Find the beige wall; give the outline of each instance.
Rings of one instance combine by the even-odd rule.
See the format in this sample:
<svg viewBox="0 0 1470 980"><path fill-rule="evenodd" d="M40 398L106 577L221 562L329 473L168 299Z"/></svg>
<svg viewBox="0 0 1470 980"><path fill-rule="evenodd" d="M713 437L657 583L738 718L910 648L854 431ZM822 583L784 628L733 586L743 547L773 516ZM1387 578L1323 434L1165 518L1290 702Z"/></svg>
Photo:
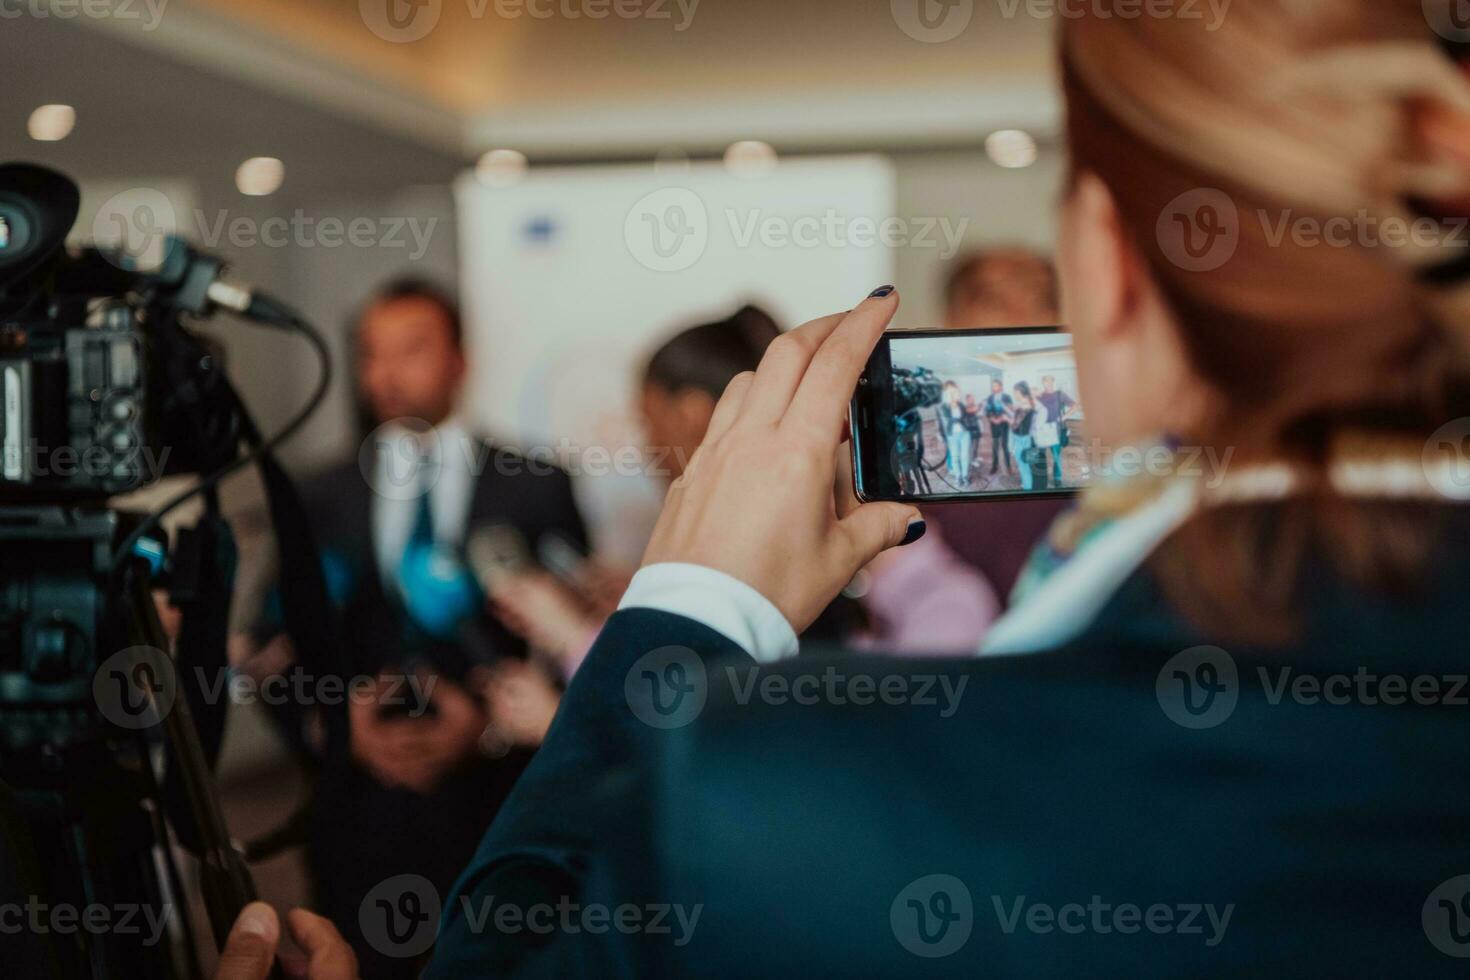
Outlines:
<svg viewBox="0 0 1470 980"><path fill-rule="evenodd" d="M966 221L963 248L1019 243L1049 254L1054 246L1054 218L1063 162L1061 154L1045 147L1035 166L1011 171L992 164L979 149L901 155L896 158L898 175L898 202L901 213L911 217L948 217L955 227ZM898 319L901 325L913 327L942 325L942 286L952 260L936 249L909 248L898 252L898 286L904 298Z"/></svg>

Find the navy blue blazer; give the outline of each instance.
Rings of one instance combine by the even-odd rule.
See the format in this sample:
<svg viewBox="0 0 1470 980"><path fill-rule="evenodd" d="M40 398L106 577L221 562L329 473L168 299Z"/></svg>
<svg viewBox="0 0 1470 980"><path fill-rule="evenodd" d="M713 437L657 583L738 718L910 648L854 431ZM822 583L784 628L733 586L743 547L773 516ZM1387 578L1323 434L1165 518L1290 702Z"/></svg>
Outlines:
<svg viewBox="0 0 1470 980"><path fill-rule="evenodd" d="M615 615L573 681L546 742L513 791L443 909L442 929L427 977L522 976L1464 976L1469 937L1470 807L1464 760L1470 741L1463 591L1470 574L1470 524L1462 510L1446 508L1432 571L1418 588L1392 596L1364 595L1315 562L1302 575L1303 638L1288 647L1196 648L1210 642L1172 613L1146 567L1125 584L1086 634L1062 649L1032 656L955 660L901 660L833 654L759 667L718 633L682 617L638 609Z"/></svg>

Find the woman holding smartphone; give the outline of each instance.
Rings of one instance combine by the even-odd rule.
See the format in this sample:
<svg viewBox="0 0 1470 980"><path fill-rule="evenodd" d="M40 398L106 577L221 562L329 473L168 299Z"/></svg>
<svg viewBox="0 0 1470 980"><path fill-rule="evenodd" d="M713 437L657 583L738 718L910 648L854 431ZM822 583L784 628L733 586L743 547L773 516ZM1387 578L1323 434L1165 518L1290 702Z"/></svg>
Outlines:
<svg viewBox="0 0 1470 980"><path fill-rule="evenodd" d="M1107 446L1177 449L1179 465L1095 485L1059 532L1057 569L994 626L987 646L1013 655L924 666L965 693L944 717L913 702L861 712L830 698L796 708L752 702L726 687L726 665L794 685L812 671L794 636L875 554L923 534L918 510L904 503L855 501L839 453L850 394L899 301L892 287L777 339L755 373L735 379L722 397L695 466L671 492L641 569L570 691L550 738L500 814L459 890L467 905L512 888L554 894L697 896L710 912L682 947L651 938L478 934L451 911L430 976L464 975L478 966L619 963L694 974L907 975L929 955L948 973L1147 975L1450 975L1470 949L1470 783L1460 778L1470 716L1445 698L1468 669L1462 597L1470 566L1464 444L1470 429L1470 267L1452 232L1470 212L1470 85L1418 0L1252 0L1211 27L1183 17L1118 17L1088 6L1059 21L1069 169L1062 193L1059 271L1091 435ZM1110 904L1188 895L1210 936L1149 930L1006 928L1035 910L1037 894ZM673 732L626 695L630 676L702 693ZM1361 229L1360 216L1421 235L1276 236L1281 220ZM1301 677L1348 679L1332 702L1292 686ZM563 803L595 778L609 790L596 804L569 810ZM1417 698L1400 686L1361 691L1355 678L1420 678ZM844 670L893 671L892 661L871 660ZM1202 449L1226 463L1201 471Z"/></svg>

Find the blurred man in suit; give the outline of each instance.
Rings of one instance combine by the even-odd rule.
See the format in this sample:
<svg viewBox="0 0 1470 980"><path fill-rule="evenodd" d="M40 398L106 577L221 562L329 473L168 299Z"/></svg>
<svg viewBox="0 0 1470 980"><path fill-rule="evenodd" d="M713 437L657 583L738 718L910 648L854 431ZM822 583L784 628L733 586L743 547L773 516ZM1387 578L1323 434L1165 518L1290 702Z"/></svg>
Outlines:
<svg viewBox="0 0 1470 980"><path fill-rule="evenodd" d="M451 884L530 756L524 751L507 751L486 711L481 682L486 675L524 669L525 646L491 618L460 559L469 535L488 524L524 539L529 554L543 536L556 535L580 548L586 539L567 474L547 461L524 457L475 435L457 409L466 373L461 321L454 302L428 284L406 280L391 284L368 300L354 322L356 383L365 422L374 426L357 458L307 483L302 493L323 554L330 589L340 609L346 661L352 676L378 678L378 698L350 698L351 757L321 759L308 858L319 904L353 945L367 976L413 975L413 961L385 956L359 925L361 905L375 886L394 875L420 874L442 892ZM277 640L263 659L274 668L289 655ZM287 736L311 747L299 713Z"/></svg>

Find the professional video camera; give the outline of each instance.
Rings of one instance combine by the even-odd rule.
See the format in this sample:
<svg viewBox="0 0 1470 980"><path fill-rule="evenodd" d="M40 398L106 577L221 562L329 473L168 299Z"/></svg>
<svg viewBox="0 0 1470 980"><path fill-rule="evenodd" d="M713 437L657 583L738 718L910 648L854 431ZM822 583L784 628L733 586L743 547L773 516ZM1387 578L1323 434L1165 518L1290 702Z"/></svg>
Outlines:
<svg viewBox="0 0 1470 980"><path fill-rule="evenodd" d="M160 909L169 913L167 938L118 929L32 929L0 934L0 960L20 970L62 977L198 976L197 950L173 852L175 844L198 856L201 889L217 942L254 891L241 851L230 841L210 774L223 730L223 707L206 699L193 678L222 669L233 574L233 542L218 509L218 484L252 462L260 468L285 565L281 596L287 629L303 651L331 657L329 610L321 570L299 500L271 451L300 427L325 392L330 373L326 349L317 333L278 302L223 281L221 262L170 238L161 265L141 271L126 256L91 248L67 251L63 243L79 212L79 193L72 181L43 167L0 165L0 901L22 901L47 907ZM191 327L221 309L310 340L322 364L318 386L307 404L282 431L265 440L229 382L218 351ZM198 479L147 515L109 509L108 497L140 488L170 474L196 474ZM204 516L170 547L159 521L194 497L204 502ZM175 643L163 633L153 590L165 588L183 618ZM324 716L329 742L346 740L346 715Z"/></svg>
<svg viewBox="0 0 1470 980"><path fill-rule="evenodd" d="M168 472L208 472L233 458L239 434L218 359L176 324L180 314L207 314L221 288L218 261L192 253L182 241L172 240L162 267L145 275L129 270L123 256L88 250L67 256L60 247L79 206L77 190L66 178L37 167L0 167L0 387L6 410L0 421L0 501L100 498L133 490Z"/></svg>
<svg viewBox="0 0 1470 980"><path fill-rule="evenodd" d="M943 384L930 368L917 367L912 369L893 366L892 370L895 411L897 417L907 416L921 409L939 404L943 395Z"/></svg>
<svg viewBox="0 0 1470 980"><path fill-rule="evenodd" d="M931 369L920 367L910 369L895 366L891 369L894 406L894 445L892 467L900 486L910 493L929 493L930 489L927 472L933 467L926 468L923 458L922 421L920 410L937 405L942 399L943 385Z"/></svg>

